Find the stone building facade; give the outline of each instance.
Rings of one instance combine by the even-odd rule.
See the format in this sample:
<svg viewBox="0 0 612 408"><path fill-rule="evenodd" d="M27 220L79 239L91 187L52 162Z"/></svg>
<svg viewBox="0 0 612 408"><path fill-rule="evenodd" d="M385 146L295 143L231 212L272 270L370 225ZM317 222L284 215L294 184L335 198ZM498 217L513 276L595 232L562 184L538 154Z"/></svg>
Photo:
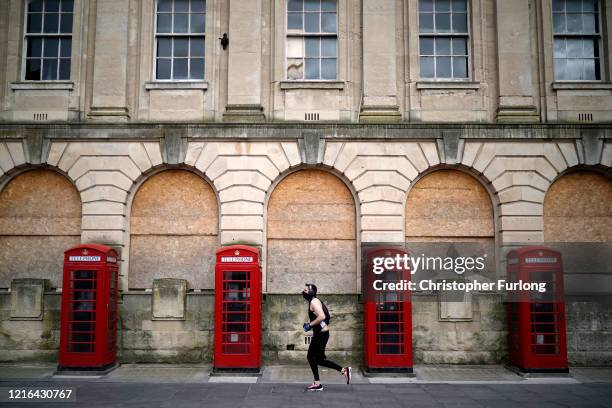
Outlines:
<svg viewBox="0 0 612 408"><path fill-rule="evenodd" d="M318 0L190 0L8 0L0 2L0 351L0 360L54 360L58 349L62 251L78 243L105 243L120 252L119 361L211 362L213 337L214 255L217 247L237 243L256 246L261 250L263 277L263 356L266 363L302 361L307 347L301 327L306 309L299 293L305 281L316 282L335 319L329 352L359 362L362 358L363 318L360 291L360 246L368 243L477 242L494 248L494 268L503 275L505 254L512 248L543 243L556 245L587 244L610 257L612 246L612 1L602 0ZM507 334L503 297L498 293L474 293L455 317L444 312L437 293L422 292L413 305L413 346L416 363L499 363L506 360ZM570 271L565 275L569 361L576 365L612 365L612 271ZM182 313L158 316L153 305L164 292ZM186 280L186 291L162 289L169 278Z"/></svg>

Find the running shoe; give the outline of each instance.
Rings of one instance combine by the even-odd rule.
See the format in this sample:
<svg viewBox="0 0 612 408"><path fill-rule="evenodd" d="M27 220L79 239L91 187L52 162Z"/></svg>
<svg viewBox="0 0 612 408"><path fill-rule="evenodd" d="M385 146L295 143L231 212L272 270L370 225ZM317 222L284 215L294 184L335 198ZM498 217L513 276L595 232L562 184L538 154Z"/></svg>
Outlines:
<svg viewBox="0 0 612 408"><path fill-rule="evenodd" d="M345 367L344 370L344 372L342 373L346 381L346 384L349 384L352 376L352 368L350 367Z"/></svg>
<svg viewBox="0 0 612 408"><path fill-rule="evenodd" d="M310 391L323 391L323 387L322 384L319 384L317 385L313 383L305 390Z"/></svg>

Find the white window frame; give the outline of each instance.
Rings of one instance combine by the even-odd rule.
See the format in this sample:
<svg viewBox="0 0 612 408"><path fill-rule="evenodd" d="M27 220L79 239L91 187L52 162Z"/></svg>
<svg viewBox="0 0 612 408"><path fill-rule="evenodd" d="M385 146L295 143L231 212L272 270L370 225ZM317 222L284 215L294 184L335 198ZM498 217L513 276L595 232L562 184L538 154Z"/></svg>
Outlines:
<svg viewBox="0 0 612 408"><path fill-rule="evenodd" d="M46 14L44 10L40 13L42 15L41 24L41 33L28 33L28 10L30 3L34 0L26 0L24 9L22 29L22 63L20 77L23 82L39 83L56 82L66 82L71 81L73 75L72 62L73 39L75 16L75 9L77 0L73 0L72 19L71 33L61 33L61 18L58 22L58 33L44 33L44 14ZM59 40L57 58L56 79L43 79L43 72L44 47L41 48L41 57L36 59L41 60L41 74L40 79L26 79L28 55L27 54L28 38L38 38L42 39L49 38L55 38ZM60 59L69 59L70 71L68 79L59 79ZM71 52L69 57L61 57L61 38L70 38L71 42ZM60 3L60 10L59 14L63 14Z"/></svg>
<svg viewBox="0 0 612 408"><path fill-rule="evenodd" d="M550 6L551 10L550 20L552 36L552 59L553 81L561 83L567 82L596 83L605 82L606 78L605 61L606 57L604 44L604 20L602 17L603 12L602 8L603 4L602 0L597 0L598 6L597 16L599 27L599 32L595 34L565 33L555 33L554 22L554 16L555 12L553 6L554 0L551 0ZM568 39L593 39L598 38L599 64L599 79L558 79L557 74L555 60L555 39ZM563 14L567 17L567 9ZM572 58L564 57L565 61Z"/></svg>
<svg viewBox="0 0 612 408"><path fill-rule="evenodd" d="M284 58L284 80L292 82L335 82L339 81L340 66L339 61L339 17L340 1L335 0L336 6L336 19L335 23L336 27L336 33L330 33L323 32L315 33L306 33L305 30L305 18L304 18L306 11L302 10L302 32L297 32L294 30L289 30L289 0L284 0L285 4L285 35ZM306 68L305 64L306 60L306 38L334 38L336 47L336 74L334 79L305 79ZM287 63L289 58L287 57L288 39L290 38L300 38L304 39L302 52L304 64L303 71L303 78L299 79L290 79L287 74ZM319 51L319 76L321 76L321 60L325 58L320 57L320 48ZM312 12L322 14L322 11Z"/></svg>
<svg viewBox="0 0 612 408"><path fill-rule="evenodd" d="M467 32L458 34L453 32L441 33L434 31L430 33L421 33L419 24L418 31L418 43L417 45L419 66L418 73L418 80L422 82L472 82L472 60L471 39L472 35L471 24L471 19L472 13L470 0L466 0L466 8ZM434 39L439 38L448 38L452 41L453 38L466 38L467 76L464 78L444 77L439 77L435 76L431 78L423 77L421 75L420 61L422 56L420 51L421 39L423 37L428 37ZM437 56L434 49L434 55L430 56L434 58L434 74L437 70ZM417 0L417 25L420 17L420 0ZM451 74L453 71L452 56L450 56L451 60ZM452 28L452 19L451 21L451 30ZM435 23L435 16L434 18L434 25Z"/></svg>
<svg viewBox="0 0 612 408"><path fill-rule="evenodd" d="M189 32L183 33L174 33L174 20L172 23L172 33L158 33L157 29L158 13L158 4L160 0L155 0L153 13L154 15L153 33L154 37L153 46L153 68L152 77L154 82L168 83L177 82L202 82L206 81L206 29L208 29L208 24L206 23L208 2L211 0L205 0L204 11L205 33L193 33ZM203 73L203 77L196 79L190 79L189 76L191 65L191 41L189 41L188 56L186 57L188 61L187 68L187 74L188 78L182 79L174 79L173 77L174 43L172 40L171 53L171 57L161 57L170 59L170 79L157 79L157 72L158 48L158 38L160 37L172 39L176 37L185 37L189 40L194 37L201 37L204 44L204 54L201 58L204 60ZM163 12L163 14L169 14L174 15L174 7L175 1L172 0L173 10L171 13ZM191 24L191 18L189 18L189 28ZM191 17L191 10L187 14Z"/></svg>

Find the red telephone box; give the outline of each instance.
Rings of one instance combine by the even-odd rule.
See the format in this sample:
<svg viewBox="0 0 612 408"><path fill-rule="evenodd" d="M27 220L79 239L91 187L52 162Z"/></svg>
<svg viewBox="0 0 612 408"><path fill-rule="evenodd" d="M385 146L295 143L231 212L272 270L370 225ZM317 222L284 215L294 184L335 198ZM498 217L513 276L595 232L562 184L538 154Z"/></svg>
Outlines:
<svg viewBox="0 0 612 408"><path fill-rule="evenodd" d="M406 290L400 292L394 291L372 291L373 280L380 279L386 281L409 281L411 276L409 269L393 270L388 270L377 276L371 275L365 277L364 282L368 287L364 289L364 340L365 366L368 371L375 372L391 371L412 373L413 369L412 348L412 316L410 291ZM366 271L372 271L373 260L378 257L391 257L408 255L408 252L398 248L373 248L366 251Z"/></svg>
<svg viewBox="0 0 612 408"><path fill-rule="evenodd" d="M510 364L525 372L568 372L565 313L563 271L561 253L543 246L533 246L511 251L507 257L507 282L546 282L546 292L542 293L535 291L520 291L512 301L507 303L509 331L509 354Z"/></svg>
<svg viewBox="0 0 612 408"><path fill-rule="evenodd" d="M62 293L60 346L59 355L59 369L105 369L115 364L116 355L117 311L118 281L117 252L113 249L104 245L86 244L67 249L64 254L63 284Z"/></svg>
<svg viewBox="0 0 612 408"><path fill-rule="evenodd" d="M215 318L214 341L214 370L237 369L249 371L258 371L260 367L261 319L261 272L259 264L259 253L256 248L243 245L234 245L218 249L216 253L215 280Z"/></svg>

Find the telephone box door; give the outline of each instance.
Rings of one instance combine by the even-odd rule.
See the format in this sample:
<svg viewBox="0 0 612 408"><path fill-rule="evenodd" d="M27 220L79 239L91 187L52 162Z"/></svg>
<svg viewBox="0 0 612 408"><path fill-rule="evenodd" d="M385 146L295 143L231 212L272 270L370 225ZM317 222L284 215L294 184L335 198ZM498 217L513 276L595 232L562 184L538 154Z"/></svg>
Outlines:
<svg viewBox="0 0 612 408"><path fill-rule="evenodd" d="M371 291L366 288L364 309L365 347L365 358L366 368L370 371L412 371L412 335L411 302L409 290L395 291ZM372 271L372 260L377 257L395 257L398 253L402 256L408 253L400 249L383 249L370 249L367 253L367 270ZM410 281L410 269L395 270L387 270L376 278L388 282ZM371 287L373 283L371 279L365 278L365 284Z"/></svg>
<svg viewBox="0 0 612 408"><path fill-rule="evenodd" d="M261 274L259 266L259 253L256 248L240 245L236 245L222 248L217 251L216 263L215 298L215 324L214 369L237 369L258 370L260 366L261 306Z"/></svg>
<svg viewBox="0 0 612 408"><path fill-rule="evenodd" d="M567 357L565 312L563 276L561 253L545 247L527 247L508 253L508 280L535 283L546 283L546 291L542 293L535 291L521 292L518 298L508 304L509 340L509 352L510 362L524 371L567 371L568 366Z"/></svg>

